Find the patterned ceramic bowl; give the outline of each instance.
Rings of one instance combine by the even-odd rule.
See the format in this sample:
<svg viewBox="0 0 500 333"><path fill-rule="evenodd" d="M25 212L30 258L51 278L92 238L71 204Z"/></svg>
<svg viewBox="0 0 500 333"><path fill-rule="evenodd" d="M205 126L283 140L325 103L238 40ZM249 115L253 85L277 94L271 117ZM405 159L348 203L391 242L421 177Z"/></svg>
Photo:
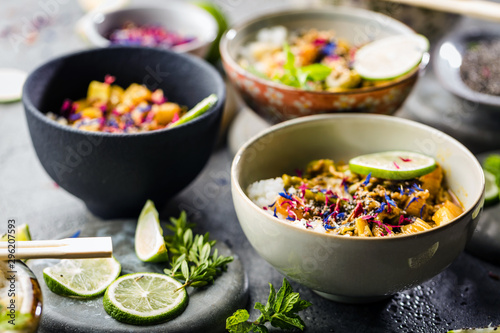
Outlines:
<svg viewBox="0 0 500 333"><path fill-rule="evenodd" d="M421 65L399 79L380 86L360 88L339 92L306 91L276 83L272 81L260 78L240 66L237 61L241 48L254 39L258 31L263 28L278 25L284 26L291 31L306 27L322 29L331 29L354 45L359 45L374 40L389 36L401 34L410 35L416 33L405 25L385 15L361 9L342 7L329 7L327 8L281 12L263 16L237 27L228 30L221 40L220 48L224 68L230 79L236 87L249 107L271 123L275 123L297 117L325 113L350 112L360 112L384 114L392 114L401 106L416 82L420 71L424 68L428 58L427 53Z"/></svg>

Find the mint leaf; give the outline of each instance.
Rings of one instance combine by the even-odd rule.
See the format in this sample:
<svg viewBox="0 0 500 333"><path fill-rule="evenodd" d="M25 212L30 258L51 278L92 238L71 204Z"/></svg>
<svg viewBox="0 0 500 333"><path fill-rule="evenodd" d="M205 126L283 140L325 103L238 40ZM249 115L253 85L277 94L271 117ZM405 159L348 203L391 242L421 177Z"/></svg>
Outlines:
<svg viewBox="0 0 500 333"><path fill-rule="evenodd" d="M250 332L253 324L248 322L249 316L248 311L243 309L239 309L231 316L226 319L226 328L229 332L234 333L243 333Z"/></svg>
<svg viewBox="0 0 500 333"><path fill-rule="evenodd" d="M282 286L277 293L270 282L270 292L266 306L257 301L253 309L259 310L261 314L256 321L252 322L248 321L249 315L246 310L239 310L226 320L226 329L233 333L245 333L249 332L264 333L268 332L265 323L269 321L272 326L284 329L290 329L297 328L303 330L305 326L304 321L295 313L311 306L310 302L300 299L299 293L294 292L288 281L284 277Z"/></svg>
<svg viewBox="0 0 500 333"><path fill-rule="evenodd" d="M303 310L312 305L311 303L305 300L299 299L294 305L290 313L296 313Z"/></svg>
<svg viewBox="0 0 500 333"><path fill-rule="evenodd" d="M289 329L298 328L302 331L304 329L305 325L301 318L297 315L291 314L288 315L284 314L278 313L272 316L270 323L274 326L277 327L284 329Z"/></svg>
<svg viewBox="0 0 500 333"><path fill-rule="evenodd" d="M266 326L262 325L257 325L253 324L251 327L251 331L257 333L268 333Z"/></svg>
<svg viewBox="0 0 500 333"><path fill-rule="evenodd" d="M285 299L289 294L293 292L292 288L288 281L285 279L283 279L283 283L276 296L276 301L274 307L275 312L278 313L282 312L283 306L282 306Z"/></svg>

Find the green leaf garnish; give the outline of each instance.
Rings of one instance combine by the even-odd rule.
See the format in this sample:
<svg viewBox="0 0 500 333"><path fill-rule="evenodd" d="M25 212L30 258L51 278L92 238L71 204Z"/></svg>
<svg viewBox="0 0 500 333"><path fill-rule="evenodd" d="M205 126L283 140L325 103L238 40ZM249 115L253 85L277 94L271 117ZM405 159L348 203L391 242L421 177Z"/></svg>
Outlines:
<svg viewBox="0 0 500 333"><path fill-rule="evenodd" d="M215 239L210 241L208 232L203 235L198 234L194 235L191 229L194 225L187 222L186 214L183 210L178 219L170 218L171 225L166 227L173 231L173 235L166 236L165 241L166 245L170 252L170 268L165 269L164 272L183 283L181 288L192 287L202 287L211 283L221 274L226 270L227 264L233 261L233 256L218 256L218 249L211 250L216 243Z"/></svg>
<svg viewBox="0 0 500 333"><path fill-rule="evenodd" d="M265 322L269 322L272 326L284 329L290 329L297 328L301 330L305 329L305 324L297 313L312 305L309 302L301 299L299 294L293 291L291 286L285 278L281 287L277 293L271 283L270 285L270 292L266 306L259 302L255 304L254 308L262 313L255 322L250 322L247 310L243 309L238 310L226 320L226 329L232 333L243 333L252 332L261 333L268 332Z"/></svg>
<svg viewBox="0 0 500 333"><path fill-rule="evenodd" d="M295 56L292 52L289 45L286 42L283 47L283 50L286 56L286 61L283 67L284 72L283 75L274 77L273 80L292 87L307 89L307 82L310 81L316 82L325 80L332 71L331 67L318 63L312 64L307 66L299 67L295 67Z"/></svg>

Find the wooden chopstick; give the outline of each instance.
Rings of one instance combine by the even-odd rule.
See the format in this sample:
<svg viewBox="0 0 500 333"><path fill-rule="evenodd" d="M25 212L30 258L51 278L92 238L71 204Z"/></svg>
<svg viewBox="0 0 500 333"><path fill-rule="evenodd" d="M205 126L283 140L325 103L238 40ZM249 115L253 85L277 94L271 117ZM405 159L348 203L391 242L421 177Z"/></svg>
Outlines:
<svg viewBox="0 0 500 333"><path fill-rule="evenodd" d="M13 243L5 242L0 242L0 260L19 259L59 258L61 259L82 258L108 258L112 257L112 242L111 237L85 237L80 238L69 238L58 240L17 241Z"/></svg>
<svg viewBox="0 0 500 333"><path fill-rule="evenodd" d="M482 19L500 22L500 3L482 0L384 0L392 2L398 3L435 10L458 14L469 16Z"/></svg>

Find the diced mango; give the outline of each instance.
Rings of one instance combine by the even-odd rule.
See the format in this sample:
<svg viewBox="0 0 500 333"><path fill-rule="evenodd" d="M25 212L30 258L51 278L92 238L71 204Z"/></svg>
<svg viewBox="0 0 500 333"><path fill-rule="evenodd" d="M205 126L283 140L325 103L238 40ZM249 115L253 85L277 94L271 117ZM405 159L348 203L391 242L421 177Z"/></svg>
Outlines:
<svg viewBox="0 0 500 333"><path fill-rule="evenodd" d="M111 89L109 84L96 81L92 81L89 85L87 95L87 99L92 102L95 101L101 101L107 103L108 99L109 101L110 93Z"/></svg>
<svg viewBox="0 0 500 333"><path fill-rule="evenodd" d="M127 88L123 94L123 102L127 105L134 105L139 103L143 101L149 101L151 98L151 91L144 86L134 83Z"/></svg>
<svg viewBox="0 0 500 333"><path fill-rule="evenodd" d="M113 85L111 86L109 102L112 106L114 106L120 103L122 99L124 93L124 89L121 87L117 85Z"/></svg>
<svg viewBox="0 0 500 333"><path fill-rule="evenodd" d="M152 108L152 112L154 112L154 119L161 125L166 125L170 123L175 115L180 113L181 109L179 105L175 103L168 102L158 105L154 105Z"/></svg>
<svg viewBox="0 0 500 333"><path fill-rule="evenodd" d="M428 223L418 218L413 223L406 225L402 226L401 229L401 233L404 234L410 234L430 229L432 228Z"/></svg>
<svg viewBox="0 0 500 333"><path fill-rule="evenodd" d="M365 228L367 225L368 224L366 220L359 218L355 221L356 228L357 229L355 229L358 236L366 236L365 233Z"/></svg>
<svg viewBox="0 0 500 333"><path fill-rule="evenodd" d="M81 112L82 117L91 118L91 119L95 118L99 118L102 117L102 113L101 109L94 107L88 107L84 109Z"/></svg>
<svg viewBox="0 0 500 333"><path fill-rule="evenodd" d="M405 210L409 215L416 216L420 216L420 211L422 207L426 202L427 199L430 195L430 193L426 191L419 191L421 192L416 192L414 195L410 196L405 204ZM415 196L418 200L412 200Z"/></svg>
<svg viewBox="0 0 500 333"><path fill-rule="evenodd" d="M438 226L442 224L450 222L452 220L457 217L462 213L462 209L458 206L450 201L446 201L444 205L436 211L432 218L432 219Z"/></svg>
<svg viewBox="0 0 500 333"><path fill-rule="evenodd" d="M421 186L424 190L428 190L431 196L431 198L433 198L438 194L443 178L443 172L442 168L438 165L435 170L430 173L420 177L419 180L422 182L422 186Z"/></svg>
<svg viewBox="0 0 500 333"><path fill-rule="evenodd" d="M86 99L81 99L74 102L73 101L72 107L74 107L76 113L82 112L81 111L89 106L89 105Z"/></svg>

